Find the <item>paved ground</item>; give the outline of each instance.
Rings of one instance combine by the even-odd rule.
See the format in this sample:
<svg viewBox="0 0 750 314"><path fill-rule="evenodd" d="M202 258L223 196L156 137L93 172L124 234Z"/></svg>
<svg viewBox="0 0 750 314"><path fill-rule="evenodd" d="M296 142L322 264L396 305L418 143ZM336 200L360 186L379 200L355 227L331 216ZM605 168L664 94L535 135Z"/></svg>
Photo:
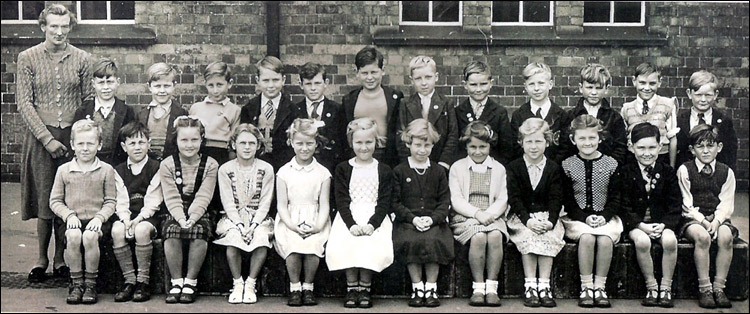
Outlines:
<svg viewBox="0 0 750 314"><path fill-rule="evenodd" d="M81 311L94 312L232 312L288 312L292 313L315 312L364 312L369 310L351 310L343 308L341 299L335 298L319 299L320 305L314 307L292 308L285 305L286 299L277 297L261 298L260 303L253 305L231 305L226 302L226 296L201 296L194 305L166 305L161 295L146 303L113 303L111 294L101 295L100 302L89 306L68 306L64 301L67 291L60 282L51 281L44 285L29 285L20 280L35 262L37 249L35 228L36 224L35 220L25 221L20 220L20 184L2 183L2 204L0 212L1 252L2 287L0 287L0 312L66 312ZM405 299L375 299L375 308L368 311L390 312L550 312L546 308L532 309L524 307L519 299L503 299L503 306L497 309L468 307L466 299L442 299L443 305L435 309L415 309L407 307ZM743 239L748 240L749 231L748 206L750 201L747 193L737 195L733 221L739 229ZM613 300L614 307L606 311L613 313L623 313L642 312L646 309L640 306L640 300ZM701 311L696 300L676 300L676 308L669 310L657 308L657 312L694 312ZM597 312L597 310L588 310L577 307L576 300L558 300L558 306L554 312ZM748 300L741 302L735 302L732 309L711 311L729 313L748 313Z"/></svg>

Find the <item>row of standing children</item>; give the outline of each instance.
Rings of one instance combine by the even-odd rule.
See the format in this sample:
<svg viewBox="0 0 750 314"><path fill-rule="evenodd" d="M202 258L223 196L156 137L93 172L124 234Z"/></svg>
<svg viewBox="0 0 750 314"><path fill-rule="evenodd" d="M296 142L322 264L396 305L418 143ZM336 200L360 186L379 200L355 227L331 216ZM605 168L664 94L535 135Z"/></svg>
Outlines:
<svg viewBox="0 0 750 314"><path fill-rule="evenodd" d="M380 166L372 156L388 149L389 132L384 146L377 119L350 124L348 132L342 132L348 107L325 99L326 73L320 65L306 64L300 74L306 99L292 108L281 92L284 78L279 60L268 56L258 64L258 80L262 93L241 109L225 97L232 83L231 74L224 63L214 63L206 67L205 76L209 97L191 107L189 116L170 100L175 87L174 70L165 64L156 64L149 69L152 103L136 117L152 131L137 129L121 138L123 149L131 156L115 177L117 187L128 186L129 201L146 210L137 211L118 200L117 217L112 233L126 283L119 299L147 299L148 274L145 249L161 230L172 280L167 302L193 302L198 274L215 225L219 244L228 246L227 254L234 280L230 303L255 303L255 281L274 233L274 248L286 259L291 281L290 305L315 304L312 281L331 229L329 216L331 172L344 155L342 145L347 140L355 157L338 164L334 189L341 222L354 237L329 245L335 254L326 261L347 270L347 306L371 307L369 293L372 271L379 271L390 264L387 254L374 265L360 265L340 256L364 235L379 244L376 234L388 234L383 218L388 211L386 192L371 182L388 182L390 168ZM613 247L624 227L618 215L620 179L618 175L623 158L624 122L606 105L605 94L611 78L605 68L593 64L582 69L581 98L577 107L566 114L549 100L548 93L553 84L551 71L544 64L531 64L523 70L530 101L515 112L510 125L505 108L488 100L492 79L487 65L475 61L464 70L469 99L455 109L444 97L435 94L436 66L432 58L419 56L410 62L412 81L417 92L406 100L398 115L404 131L397 146L402 164L394 168L393 251L406 259L414 291L410 306L438 306L436 281L440 264L447 264L454 256L450 234L463 245L471 240L469 252L473 281L472 305L498 305L497 284L503 241L513 240L522 252L526 279L524 303L530 306L554 306L549 281L552 259L563 246L561 233L580 243L579 260L582 282L581 306L610 306L604 289ZM102 87L88 116L103 126L98 137L115 138L107 130L119 119L135 116L131 113L119 114L113 95L117 86L116 69L111 61L93 83ZM685 215L704 223L709 235L718 235L730 215L724 194L716 196L723 208L718 216L702 207L686 204ZM715 80L692 84L688 93L703 123L717 92ZM152 172L135 184L133 164L152 164L141 149L131 155L126 146L129 140L140 142L151 139L150 155L161 162L158 181ZM635 79L644 115L658 85L658 72L639 69ZM238 250L253 252L250 277L241 280ZM157 216L159 206L146 200L158 198L161 193L169 211L165 221L140 225ZM135 279L129 248L125 246L123 234L135 237L139 275ZM187 276L182 277L182 238L191 240ZM579 152L557 165L556 161L573 151L554 136L567 135ZM273 171L277 168L276 197L279 210L274 221L269 215L273 202ZM523 156L512 163L511 145L516 129ZM671 304L669 279L663 279L659 298L667 306ZM212 199L221 201L225 210L219 224L212 223L220 212L208 206ZM376 66L382 71L382 57L377 52L369 64L357 65L360 71ZM216 191L218 162L236 156L218 179L220 189ZM289 155L289 145L295 158L271 158L276 167L254 156ZM454 147L461 147L468 155L451 166ZM664 137L673 139L678 129L660 130L660 150ZM665 226L657 224L644 233L656 239ZM505 167L498 160L528 171L509 170L507 189ZM647 276L648 300L653 299L653 276ZM699 243L705 234L695 231L685 233ZM80 289L71 289L72 304L82 300L78 296ZM719 166L728 183L734 173ZM457 120L467 124L460 140ZM357 130L377 128L369 138ZM701 273L701 292L705 292L707 276ZM722 278L718 274L714 286L721 292ZM100 220L106 221L113 214L103 211ZM148 191L130 192L136 184ZM614 157L598 152L599 144ZM727 304L717 291L716 303ZM705 262L696 248L696 262ZM563 203L567 213L558 221ZM631 231L635 243L642 235ZM367 74L362 86L372 83ZM656 73L657 85L648 80ZM593 178L592 171L607 174ZM302 268L305 281L299 284ZM434 161L444 167L430 167ZM503 218L510 213L507 227ZM379 180L359 180L368 176ZM423 266L427 283L422 281Z"/></svg>

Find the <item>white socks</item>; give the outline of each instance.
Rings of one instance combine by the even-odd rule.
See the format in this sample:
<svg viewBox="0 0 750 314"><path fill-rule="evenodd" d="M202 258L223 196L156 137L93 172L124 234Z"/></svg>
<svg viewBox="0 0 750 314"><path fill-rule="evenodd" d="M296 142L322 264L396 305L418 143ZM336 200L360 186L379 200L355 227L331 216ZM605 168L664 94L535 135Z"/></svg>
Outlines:
<svg viewBox="0 0 750 314"><path fill-rule="evenodd" d="M527 277L526 279L525 277L524 290L528 290L530 287L532 290L536 290L538 288L537 283L537 278L535 277L530 277L532 278Z"/></svg>
<svg viewBox="0 0 750 314"><path fill-rule="evenodd" d="M486 284L483 282L473 282L472 284L473 294L475 294L479 293L483 295L486 294Z"/></svg>
<svg viewBox="0 0 750 314"><path fill-rule="evenodd" d="M498 294L498 281L494 280L489 280L488 278L485 282L486 288L486 294L495 293L493 294Z"/></svg>
<svg viewBox="0 0 750 314"><path fill-rule="evenodd" d="M302 290L306 290L313 291L314 288L314 284L312 283L302 283L302 287L301 285Z"/></svg>
<svg viewBox="0 0 750 314"><path fill-rule="evenodd" d="M184 280L184 284L186 285L190 285L194 287L197 287L197 284L198 280L196 279L191 279L185 278ZM182 292L185 293L191 294L195 292L192 288L190 288L183 286Z"/></svg>
<svg viewBox="0 0 750 314"><path fill-rule="evenodd" d="M547 289L551 289L550 284L550 279L546 278L539 278L538 281L538 289L541 290Z"/></svg>
<svg viewBox="0 0 750 314"><path fill-rule="evenodd" d="M171 284L174 286L179 286L179 288L174 288L169 291L169 293L180 293L182 288L184 284L184 280L183 278L180 278L176 279L171 279Z"/></svg>
<svg viewBox="0 0 750 314"><path fill-rule="evenodd" d="M423 282L420 282L416 283L412 283L412 291L417 290L417 297L424 297L425 284Z"/></svg>
<svg viewBox="0 0 750 314"><path fill-rule="evenodd" d="M300 291L302 290L302 286L301 283L297 282L298 283L290 283L290 290L291 292L296 291Z"/></svg>

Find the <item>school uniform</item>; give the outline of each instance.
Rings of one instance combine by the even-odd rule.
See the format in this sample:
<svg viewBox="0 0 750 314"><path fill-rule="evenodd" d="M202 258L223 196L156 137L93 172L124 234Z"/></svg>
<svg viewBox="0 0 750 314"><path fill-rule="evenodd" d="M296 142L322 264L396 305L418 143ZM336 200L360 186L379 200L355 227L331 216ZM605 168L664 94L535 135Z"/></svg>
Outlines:
<svg viewBox="0 0 750 314"><path fill-rule="evenodd" d="M627 146L627 141L628 135L624 121L620 113L611 107L607 99L602 99L595 113L591 112L600 122L603 132L602 132L598 151L615 159L619 164L623 164L628 153ZM567 111L565 121L562 125L567 127L562 128L560 145L562 149L563 158L571 157L577 153L577 149L574 144L570 141L568 128L573 120L579 116L586 114L590 114L589 108L592 108L585 103L585 99L581 97L575 107Z"/></svg>
<svg viewBox="0 0 750 314"><path fill-rule="evenodd" d="M386 129L386 134L378 134L386 137L386 146L383 148L377 148L373 155L374 158L392 168L398 165L399 162L398 157L397 142L399 122L398 121L401 102L404 97L402 92L382 85L381 86L386 104L385 120L387 124ZM359 87L345 95L342 99L342 104L344 111L345 121L345 125L359 117L355 115L358 99L364 87ZM350 158L355 156L353 150L347 145L343 145L346 150L344 154L344 158Z"/></svg>
<svg viewBox="0 0 750 314"><path fill-rule="evenodd" d="M429 108L427 108L427 119L433 126L440 135L440 139L434 144L430 156L430 160L436 163L441 162L451 165L454 159L455 151L458 145L459 132L456 120L455 107L450 99L433 91L432 96L427 96L422 99L421 95L415 93L405 100L399 112L399 122L401 130L405 130L410 122L424 117L423 112L423 102L429 102ZM399 138L397 145L400 162L405 162L410 154L409 148Z"/></svg>
<svg viewBox="0 0 750 314"><path fill-rule="evenodd" d="M682 197L682 217L680 235L684 236L688 227L693 224L699 224L704 220L711 222L718 220L721 225L726 225L731 231L734 238L738 237L739 233L737 228L732 224L730 219L734 209L734 200L736 181L733 170L726 165L715 160L708 164L703 164L696 158L681 165L677 172L678 181Z"/></svg>
<svg viewBox="0 0 750 314"><path fill-rule="evenodd" d="M622 191L628 192L628 197L622 197L621 201L624 229L628 232L638 227L641 222L650 223L663 223L667 229L677 232L681 217L681 196L675 171L667 163L657 162L648 170L637 162L629 162L621 168L622 182Z"/></svg>
<svg viewBox="0 0 750 314"><path fill-rule="evenodd" d="M727 165L734 170L736 169L736 164L738 144L736 133L731 116L721 110L712 107L704 114L703 118L706 124L713 126L718 129L718 141L723 144L722 151L718 153L716 160ZM692 109L684 110L677 116L677 126L680 130L677 136L677 154L676 165L680 165L695 158L689 149L690 138L689 134L690 130L698 124L699 120L698 114Z"/></svg>
<svg viewBox="0 0 750 314"><path fill-rule="evenodd" d="M536 117L537 110L541 109L540 115L549 125L555 141L548 146L545 151L545 156L554 162L560 164L564 158L559 145L560 142L566 140L561 136L569 126L563 125L566 113L559 105L549 100L549 107L545 106L538 108L532 108L531 103L527 102L522 105L513 113L511 121L511 128L514 134L513 138L518 139L518 131L523 122L527 119L532 117ZM521 146L517 141L513 141L515 158L519 158L524 154Z"/></svg>
<svg viewBox="0 0 750 314"><path fill-rule="evenodd" d="M123 150L118 139L119 131L126 124L136 119L134 110L123 101L117 98L111 108L102 108L96 99L85 100L81 106L76 111L74 117L75 122L82 119L90 119L98 123L102 131L102 149L97 153L97 157L113 166L118 165L127 159L127 155Z"/></svg>
<svg viewBox="0 0 750 314"><path fill-rule="evenodd" d="M272 145L265 145L265 152L261 154L258 158L271 164L276 172L294 157L294 151L287 142L288 137L286 132L296 117L295 114L294 106L289 99L288 95L282 93L273 99L266 99L264 95L259 95L251 99L240 111L240 123L250 123L259 128L265 137L264 141ZM273 110L266 112L269 100L271 102ZM266 117L267 113L269 116L268 120Z"/></svg>
<svg viewBox="0 0 750 314"><path fill-rule="evenodd" d="M660 131L660 142L662 146L659 157L662 161L669 162L669 145L671 140L673 140L679 130L676 129L676 98L669 98L657 95L654 95L650 100L646 101L637 96L635 100L625 103L621 109L621 113L627 129L627 134L630 134L635 125L644 122L648 122L658 127ZM647 110L643 109L648 106Z"/></svg>
<svg viewBox="0 0 750 314"><path fill-rule="evenodd" d="M184 109L174 101L170 101L170 104L165 106L159 105L152 101L152 102L138 112L137 116L137 120L147 126L150 132L150 137L151 147L149 151L149 157L161 161L177 152L176 139L176 134L173 126L175 118L188 114L187 110ZM159 112L163 109L167 110L165 113ZM160 106L163 108L156 108Z"/></svg>
<svg viewBox="0 0 750 314"><path fill-rule="evenodd" d="M319 163L328 169L330 173L333 173L337 164L343 157L345 144L347 146L346 129L346 123L343 110L340 104L326 97L325 96L321 103L315 108L312 101L306 99L300 102L295 105L296 113L296 118L304 118L316 120L316 125L320 125L318 132L321 139L316 150L315 156Z"/></svg>
<svg viewBox="0 0 750 314"><path fill-rule="evenodd" d="M493 158L505 166L512 160L513 154L513 149L514 135L511 129L510 121L508 113L505 107L495 102L491 98L486 98L484 104L476 104L468 97L465 101L458 105L455 109L459 138L462 136L468 124L474 121L479 120L486 122L498 137L497 142L492 147L490 154ZM458 160L467 156L466 146L461 144L457 145L455 160Z"/></svg>
<svg viewBox="0 0 750 314"><path fill-rule="evenodd" d="M125 212L116 212L120 219L127 217L131 221L140 215L144 219L143 221L151 224L156 232L159 232L164 217L167 213L166 209L163 205L163 196L159 174L160 162L147 156L146 158L137 164L131 163L129 159L115 167L115 172L120 176L127 191L129 206Z"/></svg>

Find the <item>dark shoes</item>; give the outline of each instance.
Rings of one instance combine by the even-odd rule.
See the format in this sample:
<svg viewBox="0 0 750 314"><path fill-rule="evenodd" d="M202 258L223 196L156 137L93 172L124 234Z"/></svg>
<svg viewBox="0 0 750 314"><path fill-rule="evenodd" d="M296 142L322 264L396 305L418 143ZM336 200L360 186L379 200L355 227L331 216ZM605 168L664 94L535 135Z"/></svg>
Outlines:
<svg viewBox="0 0 750 314"><path fill-rule="evenodd" d="M134 291L135 289L135 285L131 283L125 283L125 284L120 292L116 293L114 299L115 302L125 302L130 301L133 297Z"/></svg>
<svg viewBox="0 0 750 314"><path fill-rule="evenodd" d="M195 302L196 298L197 291L197 287L194 286L189 284L184 284L181 295L180 294L179 301L181 303L191 303ZM185 293L186 289L188 289L192 290L192 293Z"/></svg>
<svg viewBox="0 0 750 314"><path fill-rule="evenodd" d="M538 290L538 292L541 305L541 306L546 307L556 307L556 303L552 296L552 294L549 288L544 288L546 289Z"/></svg>
<svg viewBox="0 0 750 314"><path fill-rule="evenodd" d="M302 304L306 306L318 305L317 304L317 302L314 296L314 294L312 290L304 290L303 288L302 293Z"/></svg>
<svg viewBox="0 0 750 314"><path fill-rule="evenodd" d="M525 292L524 295L524 300L523 302L524 306L529 307L537 307L541 306L541 303L538 295L538 291L534 288L528 287Z"/></svg>
<svg viewBox="0 0 750 314"><path fill-rule="evenodd" d="M700 292L699 299L699 306L703 308L709 309L713 309L716 308L716 302L715 302L713 294L711 290L705 290L707 291Z"/></svg>
<svg viewBox="0 0 750 314"><path fill-rule="evenodd" d="M70 276L70 270L68 266L63 265L63 266L60 267L53 270L53 277L58 278L68 279Z"/></svg>
<svg viewBox="0 0 750 314"><path fill-rule="evenodd" d="M649 307L653 307L658 305L659 304L658 299L658 290L654 289L652 290L648 290L646 297L642 300L641 304L644 306Z"/></svg>
<svg viewBox="0 0 750 314"><path fill-rule="evenodd" d="M98 300L98 298L96 288L96 284L84 284L84 291L82 296L81 303L86 304L95 304Z"/></svg>
<svg viewBox="0 0 750 314"><path fill-rule="evenodd" d="M290 306L297 307L302 306L303 303L302 298L302 291L291 291L288 301L287 305Z"/></svg>
<svg viewBox="0 0 750 314"><path fill-rule="evenodd" d="M359 293L359 298L358 303L359 303L358 307L361 308L371 308L372 306L372 301L369 288L368 290L361 290Z"/></svg>
<svg viewBox="0 0 750 314"><path fill-rule="evenodd" d="M601 288L594 290L594 303L596 307L604 308L608 308L612 306L605 291Z"/></svg>
<svg viewBox="0 0 750 314"><path fill-rule="evenodd" d="M669 290L662 290L660 293L658 304L661 307L666 308L670 308L674 307L674 303L672 297L671 291Z"/></svg>
<svg viewBox="0 0 750 314"><path fill-rule="evenodd" d="M430 289L425 291L425 300L424 305L427 307L437 307L441 304L437 297L437 293L436 293L435 289Z"/></svg>
<svg viewBox="0 0 750 314"><path fill-rule="evenodd" d="M485 302L486 306L491 307L497 307L501 306L500 299L497 293L491 292L490 292L485 295Z"/></svg>
<svg viewBox="0 0 750 314"><path fill-rule="evenodd" d="M425 301L424 298L424 290L418 289L414 289L411 298L408 303L408 306L413 307L420 307L424 306ZM419 295L421 294L422 296Z"/></svg>
<svg viewBox="0 0 750 314"><path fill-rule="evenodd" d="M345 298L344 307L347 308L354 308L358 307L358 305L359 291L355 290L348 290L346 295Z"/></svg>
<svg viewBox="0 0 750 314"><path fill-rule="evenodd" d="M590 288L584 288L581 292L579 299L578 306L580 307L589 308L593 308L595 304L594 301L594 290Z"/></svg>
<svg viewBox="0 0 750 314"><path fill-rule="evenodd" d="M48 278L45 272L46 272L45 268L39 267L35 267L29 272L27 280L31 283L39 283L44 281Z"/></svg>
<svg viewBox="0 0 750 314"><path fill-rule="evenodd" d="M150 294L150 289L148 283L141 282L137 282L135 286L135 290L133 296L132 301L137 302L144 302L150 300L151 292Z"/></svg>
<svg viewBox="0 0 750 314"><path fill-rule="evenodd" d="M71 284L69 288L69 294L67 298L66 297L66 302L69 304L80 304L82 300L83 292L83 288L81 284Z"/></svg>
<svg viewBox="0 0 750 314"><path fill-rule="evenodd" d="M165 302L169 304L173 304L178 303L181 297L181 291L182 287L178 285L172 285L170 289L167 293L165 300ZM171 291L178 291L176 292L169 292Z"/></svg>
<svg viewBox="0 0 750 314"><path fill-rule="evenodd" d="M469 300L469 305L472 306L484 306L485 304L485 294L480 293L476 292L478 293L473 293Z"/></svg>
<svg viewBox="0 0 750 314"><path fill-rule="evenodd" d="M730 301L727 297L724 291L721 289L714 288L714 298L716 305L717 308L731 308L732 306L731 302Z"/></svg>

